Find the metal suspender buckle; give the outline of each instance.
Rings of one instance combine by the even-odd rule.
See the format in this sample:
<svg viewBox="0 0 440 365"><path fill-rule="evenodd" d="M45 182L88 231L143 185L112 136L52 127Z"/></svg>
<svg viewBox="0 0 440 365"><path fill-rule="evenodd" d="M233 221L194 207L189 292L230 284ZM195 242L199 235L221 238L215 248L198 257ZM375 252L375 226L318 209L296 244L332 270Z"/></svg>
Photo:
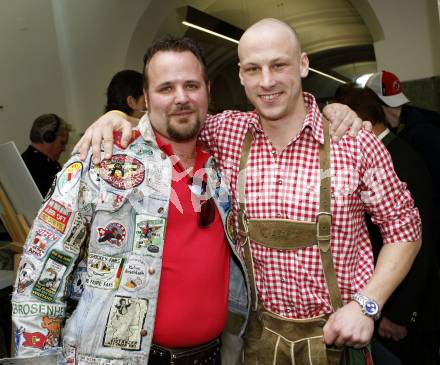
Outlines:
<svg viewBox="0 0 440 365"><path fill-rule="evenodd" d="M332 214L329 212L319 212L316 217L316 234L318 243L321 250L325 252L329 250L331 237Z"/></svg>
<svg viewBox="0 0 440 365"><path fill-rule="evenodd" d="M238 233L241 238L239 243L243 246L248 242L249 234L248 224L247 217L245 212L239 209L238 214Z"/></svg>

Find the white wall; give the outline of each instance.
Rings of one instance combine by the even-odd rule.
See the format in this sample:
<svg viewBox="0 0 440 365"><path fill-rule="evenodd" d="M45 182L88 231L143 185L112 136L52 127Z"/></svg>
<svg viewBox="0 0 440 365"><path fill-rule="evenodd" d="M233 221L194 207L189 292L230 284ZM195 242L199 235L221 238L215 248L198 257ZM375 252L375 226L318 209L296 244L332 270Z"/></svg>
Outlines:
<svg viewBox="0 0 440 365"><path fill-rule="evenodd" d="M379 70L384 69L396 73L402 81L431 77L440 75L440 35L439 14L437 0L368 0L383 29L384 39L375 42L374 46Z"/></svg>
<svg viewBox="0 0 440 365"><path fill-rule="evenodd" d="M66 118L66 106L61 67L55 32L51 2L50 0L0 0L0 7L0 105L4 105L0 112L0 143L14 139L20 151L24 149L28 143L29 131L33 121L40 114L54 112Z"/></svg>

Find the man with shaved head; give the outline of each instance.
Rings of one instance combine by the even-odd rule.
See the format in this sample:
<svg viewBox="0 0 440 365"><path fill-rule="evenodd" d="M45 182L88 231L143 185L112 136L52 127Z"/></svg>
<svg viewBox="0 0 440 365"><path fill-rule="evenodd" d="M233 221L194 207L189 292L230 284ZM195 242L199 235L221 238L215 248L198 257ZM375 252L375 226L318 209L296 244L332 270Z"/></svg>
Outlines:
<svg viewBox="0 0 440 365"><path fill-rule="evenodd" d="M380 309L407 272L417 254L420 243L420 219L406 186L398 180L388 154L382 144L370 133L362 130L356 138L345 134L338 143L332 143L329 136L329 124L320 113L314 97L302 90L301 80L307 76L309 69L308 56L302 51L295 31L285 23L275 19L264 19L250 27L241 37L239 47L239 75L247 96L256 109L252 112L227 111L207 118L199 137L207 146L216 159L220 169L229 179L233 197L233 207L229 230L234 232L237 251L246 263L251 299L251 312L245 336L242 360L244 364L338 364L341 356L340 347L364 348L373 334L374 320L380 316ZM82 154L88 147L87 139L100 140L103 134L108 140L110 126L126 128L119 113L111 113L102 117L81 142ZM382 231L384 244L374 272L372 252L364 219L365 210L369 212ZM329 117L340 120L341 110L334 106L326 111ZM368 361L367 351L361 355Z"/></svg>

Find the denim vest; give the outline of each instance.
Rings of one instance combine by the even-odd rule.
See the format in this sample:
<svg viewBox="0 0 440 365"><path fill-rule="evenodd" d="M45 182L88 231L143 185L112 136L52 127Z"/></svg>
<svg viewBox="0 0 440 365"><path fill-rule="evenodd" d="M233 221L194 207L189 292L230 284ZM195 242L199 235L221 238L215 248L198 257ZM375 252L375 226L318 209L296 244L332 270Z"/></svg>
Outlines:
<svg viewBox="0 0 440 365"><path fill-rule="evenodd" d="M91 153L83 163L78 156L72 156L58 175L36 218L26 241L12 299L16 357L35 357L32 363L85 364L146 364L152 339L162 263L162 253L171 193L172 161L157 146L154 133L146 114L141 120L128 147L124 150L116 141L111 158L96 166L91 161ZM217 170L215 162L211 156L205 165L207 180L207 194L215 199L232 250L230 272L228 329L238 336L243 334L249 307L245 269L235 250L231 232L231 200L227 184ZM71 315L69 309L72 302L76 307Z"/></svg>

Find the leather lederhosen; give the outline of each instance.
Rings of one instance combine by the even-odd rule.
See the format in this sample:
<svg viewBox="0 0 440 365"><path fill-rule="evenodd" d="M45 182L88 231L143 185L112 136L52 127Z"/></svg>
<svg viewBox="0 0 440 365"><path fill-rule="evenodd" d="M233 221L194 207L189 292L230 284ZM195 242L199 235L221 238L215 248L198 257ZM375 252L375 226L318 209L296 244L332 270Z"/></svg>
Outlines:
<svg viewBox="0 0 440 365"><path fill-rule="evenodd" d="M302 222L279 219L248 219L246 215L246 199L245 195L246 167L252 141L252 133L249 129L245 137L240 162L240 171L238 183L238 194L240 205L238 213L238 232L243 250L251 287L252 310L248 327L245 337L245 345L243 353L243 363L256 365L307 364L320 365L339 364L342 351L328 349L323 342L323 333L322 329L328 317L323 315L315 318L295 320L284 318L267 310L258 302L250 241L274 249L298 249L318 245L327 286L334 312L342 306L342 302L330 249L332 216L331 211L331 184L330 161L330 146L328 121L324 119L324 144L320 146L320 165L321 175L319 212L316 217L316 222Z"/></svg>

